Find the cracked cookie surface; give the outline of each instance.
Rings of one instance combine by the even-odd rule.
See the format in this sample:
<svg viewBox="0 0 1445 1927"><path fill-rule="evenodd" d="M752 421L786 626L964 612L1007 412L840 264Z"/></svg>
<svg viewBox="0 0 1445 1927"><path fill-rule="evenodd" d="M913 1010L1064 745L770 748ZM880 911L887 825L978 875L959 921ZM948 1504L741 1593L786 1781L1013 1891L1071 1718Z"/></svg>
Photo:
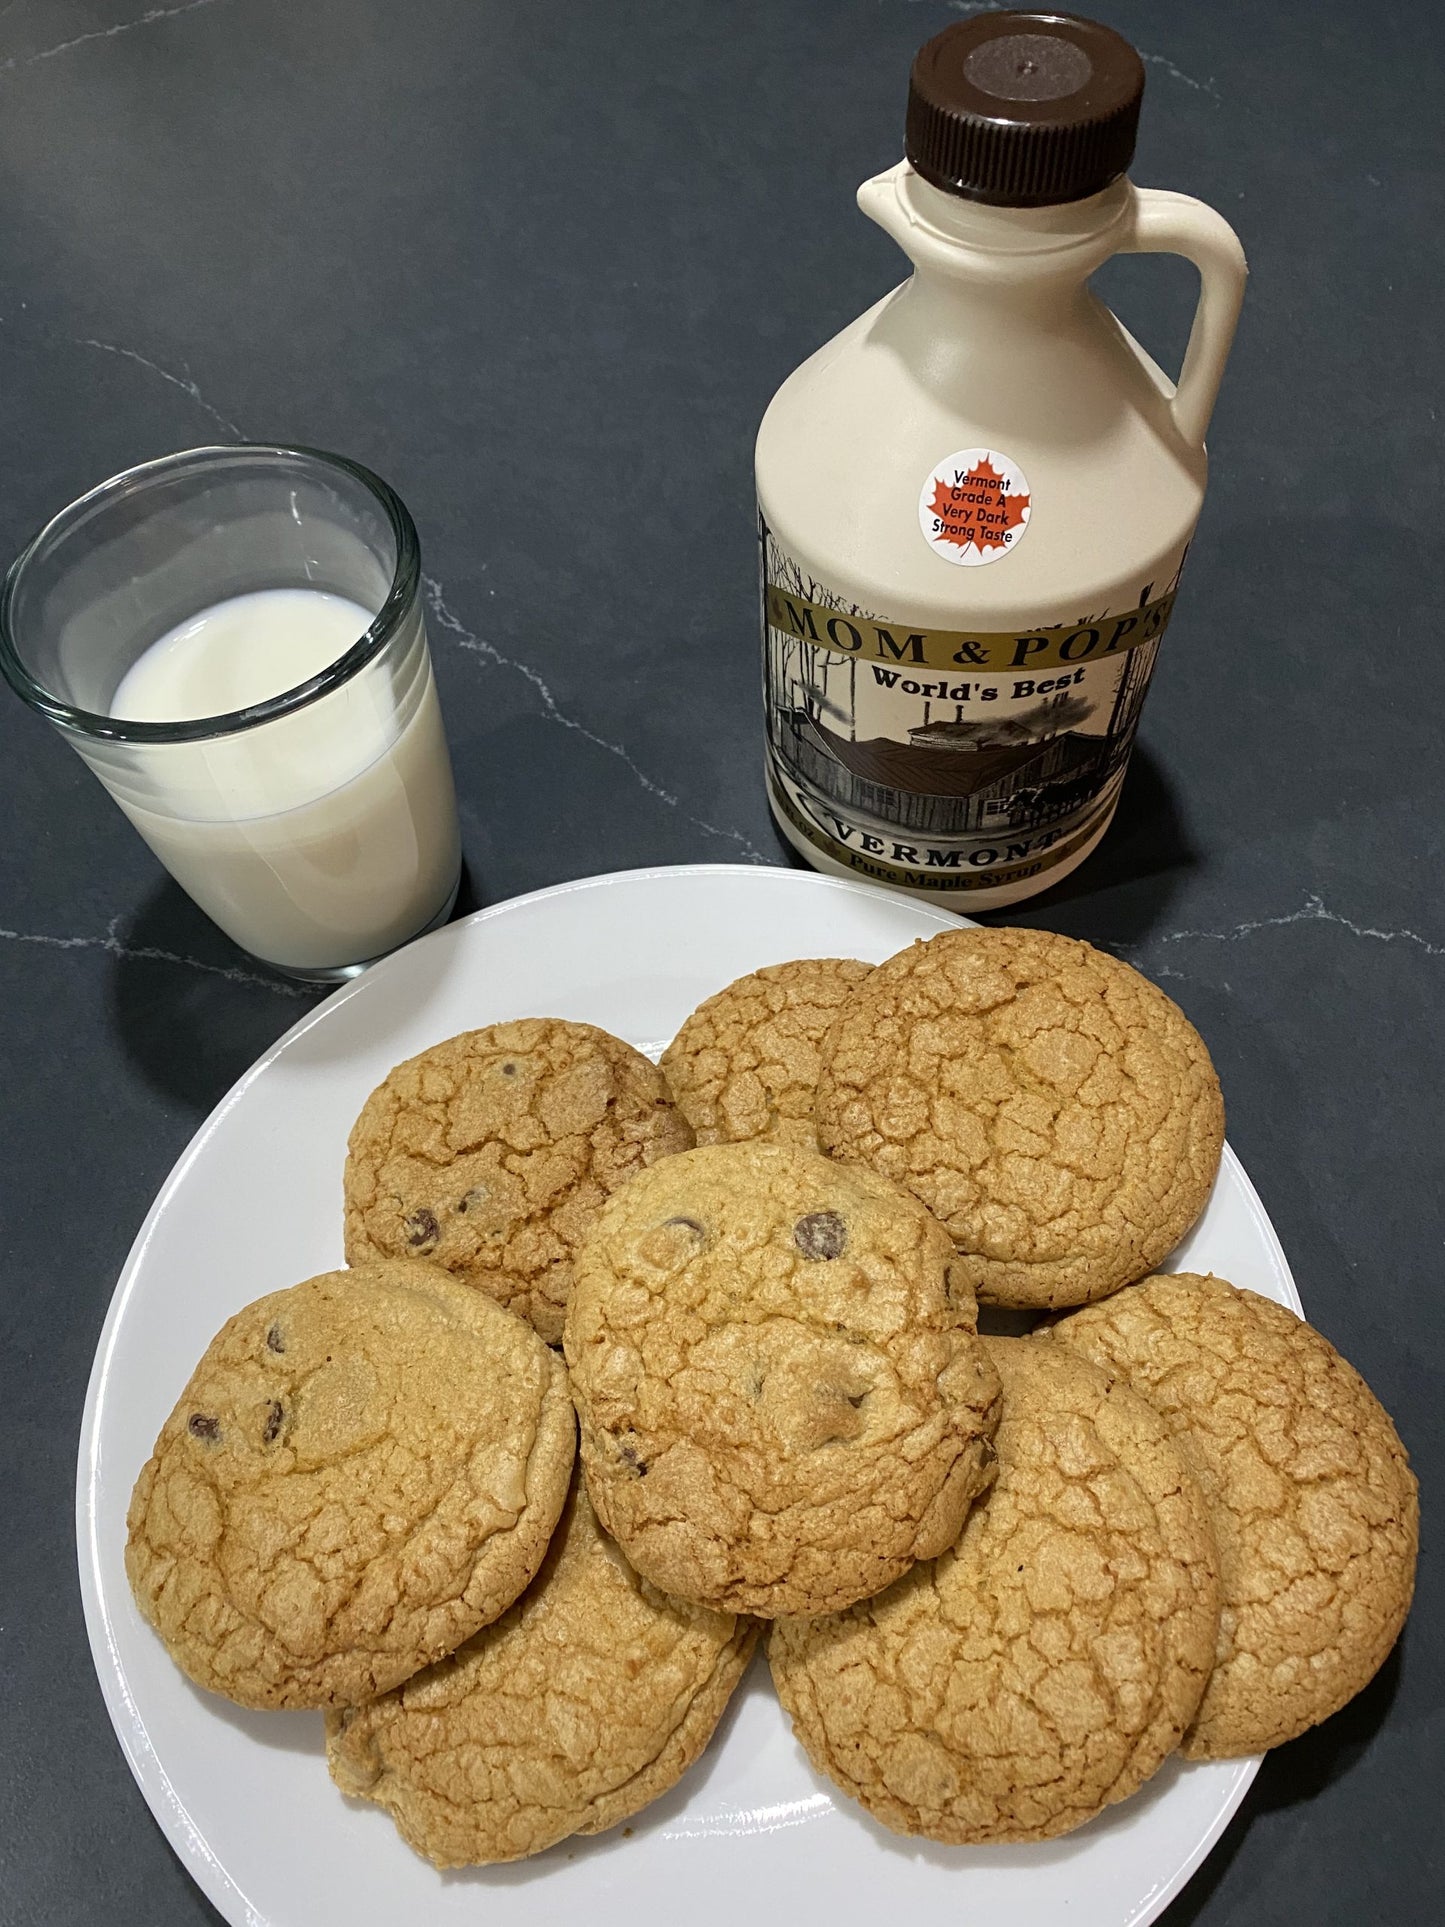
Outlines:
<svg viewBox="0 0 1445 1927"><path fill-rule="evenodd" d="M411 1846L441 1867L495 1863L537 1853L571 1835L599 1833L630 1817L671 1787L703 1752L754 1650L756 1622L671 1599L640 1578L600 1528L584 1491L576 1488L541 1571L521 1601L452 1656L366 1706L328 1715L328 1759L333 1778L344 1791L384 1805Z"/></svg>
<svg viewBox="0 0 1445 1927"><path fill-rule="evenodd" d="M575 1448L575 1423L561 1362L524 1322L431 1266L412 1261L330 1273L260 1299L233 1317L207 1348L137 1480L129 1509L126 1568L137 1603L179 1665L195 1682L250 1708L298 1708L352 1703L391 1688L504 1612L535 1575L566 1497Z"/></svg>
<svg viewBox="0 0 1445 1927"><path fill-rule="evenodd" d="M654 1166L608 1204L580 1257L566 1336L587 1484L599 1517L638 1569L666 1592L728 1610L759 1614L828 1611L881 1589L912 1563L950 1544L991 1471L998 1380L975 1334L975 1306L949 1300L950 1240L923 1208L866 1170L843 1167L793 1146L755 1143L701 1148Z"/></svg>
<svg viewBox="0 0 1445 1927"><path fill-rule="evenodd" d="M678 1106L694 1129L699 1145L769 1138L817 1150L813 1100L821 1066L821 1045L850 991L872 972L871 965L848 959L810 959L772 965L737 980L696 1008L662 1056L661 1066Z"/></svg>
<svg viewBox="0 0 1445 1927"><path fill-rule="evenodd" d="M1026 928L954 930L915 945L879 966L853 994L829 1037L815 1105L820 1146L834 1157L861 1160L920 1197L948 1228L961 1253L962 1267L979 1302L1040 1310L1088 1302L1142 1276L1174 1247L1204 1209L1222 1154L1224 1121L1218 1081L1202 1040L1180 1010L1132 967L1079 941Z"/></svg>
<svg viewBox="0 0 1445 1927"><path fill-rule="evenodd" d="M424 1257L526 1317L550 1344L560 1342L575 1253L605 1199L649 1163L692 1145L692 1131L671 1102L661 1071L632 1046L593 1026L557 1019L524 1019L460 1034L397 1066L368 1099L350 1134L345 1180L345 1252L352 1265L377 1257Z"/></svg>
<svg viewBox="0 0 1445 1927"><path fill-rule="evenodd" d="M775 1623L768 1652L778 1693L813 1764L892 1830L954 1844L1035 1841L1066 1833L1138 1788L1177 1745L1199 1702L1213 1654L1218 1613L1217 1568L1205 1501L1159 1417L1123 1384L1059 1346L1018 1339L987 1339L1004 1387L996 1483L970 1517L956 1547L845 1614Z"/></svg>
<svg viewBox="0 0 1445 1927"><path fill-rule="evenodd" d="M1119 1374L1160 1411L1196 1472L1212 1508L1220 1556L1222 1609L1216 1667L1182 1751L1191 1759L1235 1757L1282 1744L1335 1712L1369 1682L1395 1642L1411 1603L1418 1542L1418 1487L1393 1424L1366 1384L1322 1336L1285 1307L1214 1277L1157 1276L1058 1322L1046 1335Z"/></svg>

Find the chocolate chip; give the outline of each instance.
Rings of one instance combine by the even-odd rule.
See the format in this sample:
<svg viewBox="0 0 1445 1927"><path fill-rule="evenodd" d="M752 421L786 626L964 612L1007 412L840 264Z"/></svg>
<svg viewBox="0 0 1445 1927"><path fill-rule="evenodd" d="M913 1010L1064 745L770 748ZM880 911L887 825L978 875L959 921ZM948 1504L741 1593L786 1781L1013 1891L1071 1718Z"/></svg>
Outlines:
<svg viewBox="0 0 1445 1927"><path fill-rule="evenodd" d="M263 1430L263 1442L268 1445L274 1442L280 1431L284 1416L283 1408L280 1403L274 1401L269 1404L267 1416Z"/></svg>
<svg viewBox="0 0 1445 1927"><path fill-rule="evenodd" d="M407 1244L414 1250L436 1242L439 1236L439 1224L434 1214L428 1207L420 1207L403 1220Z"/></svg>
<svg viewBox="0 0 1445 1927"><path fill-rule="evenodd" d="M482 1186L475 1186L468 1190L459 1201L457 1207L458 1213L465 1214L472 1206L479 1206L485 1202L489 1194L486 1188Z"/></svg>
<svg viewBox="0 0 1445 1927"><path fill-rule="evenodd" d="M518 1067L514 1062L506 1062L501 1066L502 1074L505 1076L511 1077L516 1075Z"/></svg>
<svg viewBox="0 0 1445 1927"><path fill-rule="evenodd" d="M847 1231L843 1218L835 1211L822 1211L806 1215L795 1224L793 1236L796 1247L809 1260L833 1260L842 1255L847 1243Z"/></svg>
<svg viewBox="0 0 1445 1927"><path fill-rule="evenodd" d="M209 1441L216 1441L220 1435L220 1427L218 1419L213 1416L199 1412L191 1414L188 1420L188 1430L193 1437Z"/></svg>
<svg viewBox="0 0 1445 1927"><path fill-rule="evenodd" d="M621 1458L643 1478L647 1475L648 1465L641 1457L635 1445L629 1442L624 1442L619 1448Z"/></svg>
<svg viewBox="0 0 1445 1927"><path fill-rule="evenodd" d="M678 1271L687 1265L707 1245L707 1231L703 1224L690 1216L674 1215L653 1225L637 1242L637 1252L644 1262L665 1271Z"/></svg>
<svg viewBox="0 0 1445 1927"><path fill-rule="evenodd" d="M276 1354L284 1354L286 1347L279 1326L274 1324L269 1327L266 1336L267 1349Z"/></svg>

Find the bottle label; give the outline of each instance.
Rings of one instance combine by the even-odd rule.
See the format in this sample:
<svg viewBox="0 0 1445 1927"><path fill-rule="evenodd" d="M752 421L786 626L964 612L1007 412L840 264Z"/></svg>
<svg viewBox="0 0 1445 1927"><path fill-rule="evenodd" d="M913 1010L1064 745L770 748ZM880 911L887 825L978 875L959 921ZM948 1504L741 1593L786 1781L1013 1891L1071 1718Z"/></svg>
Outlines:
<svg viewBox="0 0 1445 1927"><path fill-rule="evenodd" d="M995 889L1045 875L1099 832L1117 800L1157 652L1175 598L1179 570L1164 588L1140 583L1135 606L1009 632L927 629L860 608L812 577L783 550L760 519L769 783L775 805L804 841L846 867L876 881L948 893Z"/></svg>
<svg viewBox="0 0 1445 1927"><path fill-rule="evenodd" d="M923 535L935 553L962 567L982 567L1011 553L1025 534L1031 514L1031 496L1027 479L1019 466L1003 453L983 448L970 448L955 452L933 468L920 491L919 518Z"/></svg>

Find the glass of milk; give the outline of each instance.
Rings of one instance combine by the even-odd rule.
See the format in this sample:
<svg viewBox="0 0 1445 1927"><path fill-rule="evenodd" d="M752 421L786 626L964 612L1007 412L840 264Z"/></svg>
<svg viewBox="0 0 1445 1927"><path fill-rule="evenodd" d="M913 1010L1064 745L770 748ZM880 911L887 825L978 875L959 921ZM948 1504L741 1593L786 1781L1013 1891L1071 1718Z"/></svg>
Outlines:
<svg viewBox="0 0 1445 1927"><path fill-rule="evenodd" d="M103 783L174 878L239 945L280 972L311 981L337 981L448 917L456 897L461 852L452 776L422 618L419 543L409 511L385 482L358 465L321 451L245 445L198 449L149 462L103 484L52 519L13 564L0 595L0 667L22 697L54 723Z"/></svg>

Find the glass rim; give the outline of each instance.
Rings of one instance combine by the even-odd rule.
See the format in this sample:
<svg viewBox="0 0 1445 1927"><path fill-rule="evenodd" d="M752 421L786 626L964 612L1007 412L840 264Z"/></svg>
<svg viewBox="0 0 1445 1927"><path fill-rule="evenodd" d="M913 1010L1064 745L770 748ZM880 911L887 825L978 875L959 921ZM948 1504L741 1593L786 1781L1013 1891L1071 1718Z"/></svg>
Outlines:
<svg viewBox="0 0 1445 1927"><path fill-rule="evenodd" d="M65 732L112 742L138 744L188 743L236 734L296 712L345 684L378 655L397 631L415 599L420 581L420 546L415 524L403 501L382 478L363 465L335 453L303 445L239 442L207 444L145 461L108 478L58 511L25 543L7 571L0 592L0 671L24 702ZM371 493L386 514L396 542L396 559L387 595L365 632L336 660L302 682L263 701L217 715L162 723L122 719L70 705L45 688L22 662L11 630L14 604L23 572L42 549L63 539L86 512L107 501L146 486L170 471L195 462L236 456L294 457L343 473Z"/></svg>

